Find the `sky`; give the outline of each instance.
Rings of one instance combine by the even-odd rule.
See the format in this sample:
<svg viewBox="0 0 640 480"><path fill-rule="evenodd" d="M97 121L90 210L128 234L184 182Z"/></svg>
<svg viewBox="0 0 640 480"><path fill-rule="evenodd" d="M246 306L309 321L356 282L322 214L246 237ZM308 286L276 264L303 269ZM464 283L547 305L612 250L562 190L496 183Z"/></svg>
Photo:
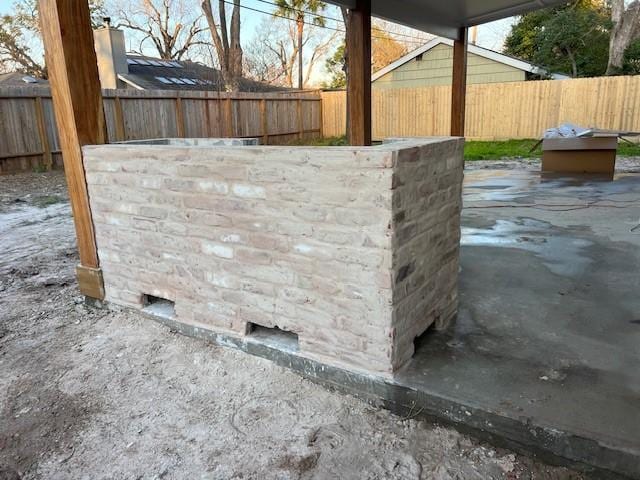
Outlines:
<svg viewBox="0 0 640 480"><path fill-rule="evenodd" d="M269 13L276 8L271 4L272 0L242 0L243 9L241 15L242 26L241 29L241 44L248 45L261 27L264 18L269 18ZM500 51L503 45L504 39L509 30L510 25L514 22L514 18L510 18L478 26L478 45L494 50ZM0 0L0 15L11 13L14 0ZM338 8L334 6L329 5L324 14L325 16L339 19L341 16ZM323 80L324 71L316 71L313 77L315 81L319 82ZM414 35L418 33L409 29L402 29L401 32L406 35ZM411 44L410 50L419 46L418 42ZM319 62L320 68L324 65L323 61ZM153 55L153 51L149 51L148 54ZM341 30L343 25L337 25ZM196 6L200 1L195 1Z"/></svg>

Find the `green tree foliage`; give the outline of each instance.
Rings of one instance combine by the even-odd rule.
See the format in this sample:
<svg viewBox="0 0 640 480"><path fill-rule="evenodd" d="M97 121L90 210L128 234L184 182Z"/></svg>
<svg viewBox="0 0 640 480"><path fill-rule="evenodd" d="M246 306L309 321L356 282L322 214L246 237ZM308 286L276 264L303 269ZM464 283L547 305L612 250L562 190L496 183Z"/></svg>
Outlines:
<svg viewBox="0 0 640 480"><path fill-rule="evenodd" d="M325 63L325 67L330 76L330 80L324 83L324 88L342 88L346 87L346 71L344 63L344 55L346 46L344 42L338 46L333 55L327 58Z"/></svg>
<svg viewBox="0 0 640 480"><path fill-rule="evenodd" d="M606 4L601 0L579 0L557 7L545 9L522 15L505 40L505 53L536 63L554 72L566 73L574 77L586 77L603 75L607 68L609 43L610 13Z"/></svg>
<svg viewBox="0 0 640 480"><path fill-rule="evenodd" d="M640 40L635 40L637 41L632 42L629 46L625 51L623 63L623 68L621 73L625 75L635 75L640 74Z"/></svg>
<svg viewBox="0 0 640 480"><path fill-rule="evenodd" d="M374 22L372 29L372 71L375 72L385 67L407 53L407 47ZM346 46L343 41L337 48L333 55L326 60L325 67L330 76L331 80L324 84L325 88L342 88L346 86L346 81L345 54Z"/></svg>

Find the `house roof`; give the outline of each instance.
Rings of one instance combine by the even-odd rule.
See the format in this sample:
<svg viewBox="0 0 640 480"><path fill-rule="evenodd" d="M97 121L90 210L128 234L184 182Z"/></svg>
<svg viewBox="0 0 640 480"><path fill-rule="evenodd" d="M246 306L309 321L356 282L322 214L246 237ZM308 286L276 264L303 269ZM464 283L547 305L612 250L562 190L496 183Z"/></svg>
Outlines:
<svg viewBox="0 0 640 480"><path fill-rule="evenodd" d="M549 72L543 68L523 60L472 44L468 44L468 52L497 62L502 63L526 72L538 75L548 75L553 79L565 79L569 78L568 76ZM378 71L372 75L372 81L375 81L381 77L422 54L441 44L453 46L453 40L441 37L436 37L424 45L412 51Z"/></svg>
<svg viewBox="0 0 640 480"><path fill-rule="evenodd" d="M371 0L371 11L372 15L379 17L427 32L453 39L458 38L460 27L468 27L524 13L549 6L559 5L567 2L565 0L412 0ZM331 3L353 9L357 0L327 0Z"/></svg>
<svg viewBox="0 0 640 480"><path fill-rule="evenodd" d="M166 60L138 55L127 54L128 74L119 74L118 78L134 88L145 90L159 89L164 90L199 90L224 91L225 87L221 71L195 62L187 61ZM240 91L247 92L269 92L291 90L284 87L275 86L245 78L239 78Z"/></svg>
<svg viewBox="0 0 640 480"><path fill-rule="evenodd" d="M0 85L5 86L29 86L27 85L48 86L48 81L43 79L35 78L35 77L18 72L12 72L10 73L0 74Z"/></svg>

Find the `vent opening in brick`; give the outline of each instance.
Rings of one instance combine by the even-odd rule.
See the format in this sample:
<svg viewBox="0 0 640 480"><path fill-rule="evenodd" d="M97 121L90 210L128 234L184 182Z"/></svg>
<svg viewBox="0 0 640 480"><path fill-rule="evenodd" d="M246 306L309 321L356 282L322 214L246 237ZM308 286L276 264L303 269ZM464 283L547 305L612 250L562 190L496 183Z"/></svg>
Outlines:
<svg viewBox="0 0 640 480"><path fill-rule="evenodd" d="M154 295L143 294L142 298L143 310L146 313L164 318L172 319L175 318L175 304L173 301L159 297L153 296Z"/></svg>
<svg viewBox="0 0 640 480"><path fill-rule="evenodd" d="M248 323L247 328L248 336L253 340L266 345L283 350L294 351L298 351L298 335L292 332L286 331L279 328L277 326L272 328L263 326L253 323Z"/></svg>
<svg viewBox="0 0 640 480"><path fill-rule="evenodd" d="M428 348L429 343L437 340L433 337L437 336L438 332L432 325L419 335L414 338L413 346L414 346L414 355L421 350Z"/></svg>

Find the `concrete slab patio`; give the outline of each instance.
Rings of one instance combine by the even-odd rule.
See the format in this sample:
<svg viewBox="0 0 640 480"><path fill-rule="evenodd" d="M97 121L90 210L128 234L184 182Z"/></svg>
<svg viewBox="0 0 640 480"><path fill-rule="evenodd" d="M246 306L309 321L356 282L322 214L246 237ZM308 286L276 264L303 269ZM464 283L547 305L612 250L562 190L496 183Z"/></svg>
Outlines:
<svg viewBox="0 0 640 480"><path fill-rule="evenodd" d="M444 335L433 334L420 339L414 363L397 378L397 383L420 392L425 405L435 398L467 409L460 419L452 408L451 419L502 437L522 445L634 477L640 477L640 279L640 174L619 174L612 183L590 178L541 178L538 172L511 170L467 171L465 180L460 285L460 310L457 323Z"/></svg>

